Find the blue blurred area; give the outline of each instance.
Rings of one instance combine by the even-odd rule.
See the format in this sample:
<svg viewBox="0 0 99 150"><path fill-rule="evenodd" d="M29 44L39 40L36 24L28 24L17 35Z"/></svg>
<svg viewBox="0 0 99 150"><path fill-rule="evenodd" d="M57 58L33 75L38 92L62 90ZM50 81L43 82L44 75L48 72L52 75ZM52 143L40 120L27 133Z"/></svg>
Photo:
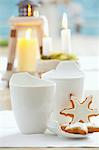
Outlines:
<svg viewBox="0 0 99 150"><path fill-rule="evenodd" d="M17 6L16 5L19 0L0 0L0 37L3 38L7 38L9 33L9 19L12 15L13 16L17 15Z"/></svg>
<svg viewBox="0 0 99 150"><path fill-rule="evenodd" d="M99 0L74 0L71 2L81 5L83 10L82 14L80 14L81 19L83 19L84 23L82 27L80 32L82 33L80 34L93 35L99 35ZM0 38L7 38L9 33L9 26L8 22L10 17L13 16L14 16L18 15L17 8L16 4L17 4L19 0L0 0ZM63 12L66 10L66 6L62 5L60 11ZM72 22L72 28L74 31L75 33L75 28ZM75 16L72 17L74 17L73 19L75 20ZM71 19L72 21L72 18Z"/></svg>
<svg viewBox="0 0 99 150"><path fill-rule="evenodd" d="M93 35L99 35L99 0L73 0L76 2L82 5L83 9L83 13L84 11L83 16L83 17L85 21L85 27L84 25L81 32L84 34Z"/></svg>
<svg viewBox="0 0 99 150"><path fill-rule="evenodd" d="M78 22L81 26L80 34L81 32L81 34L90 35L99 35L99 0L71 0L69 4L67 5L63 5L59 6L59 12L61 15L61 17L64 12L66 12L68 14L70 25L71 28L73 33L77 32L76 31L75 27L77 23Z"/></svg>

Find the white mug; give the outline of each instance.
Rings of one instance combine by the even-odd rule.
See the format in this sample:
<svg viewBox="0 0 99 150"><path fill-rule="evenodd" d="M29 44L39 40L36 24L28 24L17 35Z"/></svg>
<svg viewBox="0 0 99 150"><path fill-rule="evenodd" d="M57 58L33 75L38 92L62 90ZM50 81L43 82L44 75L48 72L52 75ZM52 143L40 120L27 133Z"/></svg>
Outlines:
<svg viewBox="0 0 99 150"><path fill-rule="evenodd" d="M42 77L46 79L48 79L55 82L56 84L56 88L55 99L53 107L53 115L55 116L51 118L54 118L60 124L66 123L71 120L70 119L70 118L65 117L60 114L61 111L65 108L70 106L70 94L72 94L76 96L80 99L82 99L83 94L84 82L84 75L82 71L81 72L77 63L73 61L65 61L67 62L62 62L57 66L56 70L52 70L44 74L43 75Z"/></svg>
<svg viewBox="0 0 99 150"><path fill-rule="evenodd" d="M16 121L21 132L25 134L42 133L46 130L47 124L48 118L49 120L49 115L51 111L51 105L54 98L55 88L55 83L50 81L40 79L36 77L34 77L28 73L15 73L17 74L13 74L10 80L10 90L11 96L12 108L14 112L16 120Z"/></svg>

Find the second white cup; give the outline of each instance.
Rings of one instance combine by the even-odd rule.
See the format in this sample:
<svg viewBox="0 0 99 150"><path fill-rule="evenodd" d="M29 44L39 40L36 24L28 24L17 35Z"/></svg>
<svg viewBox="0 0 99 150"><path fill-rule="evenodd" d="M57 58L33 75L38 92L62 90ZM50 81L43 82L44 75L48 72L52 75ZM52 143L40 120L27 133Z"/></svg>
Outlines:
<svg viewBox="0 0 99 150"><path fill-rule="evenodd" d="M81 100L83 95L84 81L84 75L82 71L81 72L77 63L72 61L65 61L67 62L62 62L57 66L56 70L53 70L48 72L43 75L43 78L48 79L51 81L54 81L56 84L56 90L54 103L53 107L53 111L54 119L60 124L66 123L70 120L68 118L61 115L60 116L60 111L61 111L65 108L70 106L70 94L72 94L76 96Z"/></svg>

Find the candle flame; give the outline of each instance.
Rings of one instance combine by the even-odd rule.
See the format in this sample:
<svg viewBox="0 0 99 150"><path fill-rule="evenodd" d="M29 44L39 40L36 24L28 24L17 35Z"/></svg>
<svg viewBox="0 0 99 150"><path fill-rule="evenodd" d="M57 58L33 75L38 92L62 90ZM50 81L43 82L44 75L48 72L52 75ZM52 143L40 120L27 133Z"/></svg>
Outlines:
<svg viewBox="0 0 99 150"><path fill-rule="evenodd" d="M28 4L28 16L31 16L31 6L32 5Z"/></svg>
<svg viewBox="0 0 99 150"><path fill-rule="evenodd" d="M31 39L31 37L32 29L28 28L30 29L27 29L26 34L26 39Z"/></svg>
<svg viewBox="0 0 99 150"><path fill-rule="evenodd" d="M63 13L62 26L62 28L68 28L68 21L67 14L65 13Z"/></svg>

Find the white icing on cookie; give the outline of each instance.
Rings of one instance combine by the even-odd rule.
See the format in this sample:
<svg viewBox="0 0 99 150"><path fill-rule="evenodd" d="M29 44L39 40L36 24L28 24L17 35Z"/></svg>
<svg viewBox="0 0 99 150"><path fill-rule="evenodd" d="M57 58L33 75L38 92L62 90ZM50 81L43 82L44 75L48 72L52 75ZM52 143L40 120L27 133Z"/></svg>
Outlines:
<svg viewBox="0 0 99 150"><path fill-rule="evenodd" d="M77 122L73 124L70 124L70 125L66 127L66 130L70 129L79 128L82 130L86 131L87 133L87 126L83 123Z"/></svg>
<svg viewBox="0 0 99 150"><path fill-rule="evenodd" d="M92 109L91 110L90 105L92 102L92 96L87 97L81 104L79 101L78 99L77 101L77 98L73 96L71 96L71 100L73 104L73 107L70 109L65 108L65 109L60 112L60 114L66 116L71 116L69 117L73 116L75 117L72 117L73 121L72 119L72 124L73 124L80 121L87 122L91 121L89 120L89 116L93 116L97 115L95 116L99 115L99 113L96 109Z"/></svg>
<svg viewBox="0 0 99 150"><path fill-rule="evenodd" d="M96 128L99 128L99 124L91 123L92 122L88 122L84 124L88 127Z"/></svg>

